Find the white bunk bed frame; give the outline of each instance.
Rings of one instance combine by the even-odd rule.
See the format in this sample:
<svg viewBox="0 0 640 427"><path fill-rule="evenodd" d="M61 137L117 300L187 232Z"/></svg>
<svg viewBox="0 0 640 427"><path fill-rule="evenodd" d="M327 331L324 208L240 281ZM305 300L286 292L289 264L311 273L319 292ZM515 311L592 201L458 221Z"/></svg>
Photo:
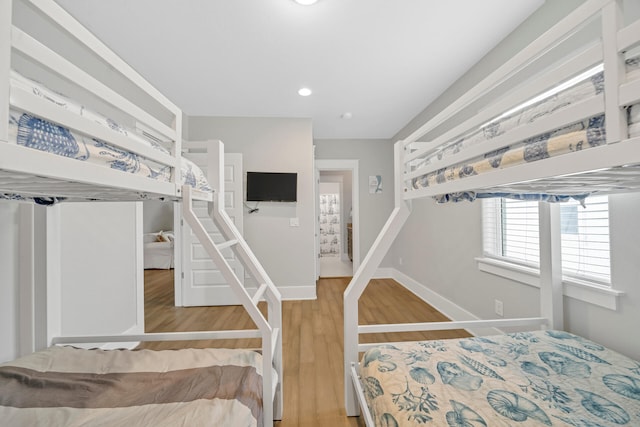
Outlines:
<svg viewBox="0 0 640 427"><path fill-rule="evenodd" d="M205 192L181 184L180 169L182 149L182 111L163 95L55 2L51 0L0 0L0 82L0 132L0 193L19 194L26 197L57 197L72 201L137 201L151 199L182 202L183 216L219 268L258 328L253 330L238 330L134 334L102 336L47 336L47 345L111 342L165 341L260 338L263 361L263 417L265 426L273 426L273 420L282 419L282 320L281 295L224 210L224 147L220 141L209 149L209 182L214 192ZM9 143L9 108L25 111L80 133L88 135L171 168L172 182L162 182ZM89 93L101 103L117 110L150 134L170 144L170 156L58 107L29 93L11 89L9 82L16 56L26 57L51 74ZM19 2L39 19L43 18L104 64L103 73L116 74L155 103L153 108L148 106L149 101L135 103L99 80L98 76L82 69L14 24L13 5ZM220 251L230 246L260 286L251 296L228 265ZM215 245L193 211L193 200L209 201L210 216L228 241ZM168 124L157 118L157 106L162 107L164 116L169 115ZM267 303L267 316L263 315L257 305L265 299ZM269 375L274 369L277 377Z"/></svg>
<svg viewBox="0 0 640 427"><path fill-rule="evenodd" d="M359 342L359 334L373 333L512 327L535 327L563 329L562 278L560 268L560 249L559 234L550 231L559 226L559 205L540 202L540 318L502 319L401 324L358 325L358 301L410 214L413 199L465 191L525 193L545 193L566 195L585 194L585 189L600 194L640 191L640 137L629 138L624 108L640 101L640 79L625 81L625 52L640 45L640 19L625 26L621 0L590 0L582 5L408 136L395 144L395 208L344 293L344 338L345 408L348 416L358 416L362 407L367 426L373 426L359 378L359 353L384 343L367 344ZM464 178L416 190L411 184L413 179L531 137L602 113L606 114L606 144L601 146ZM475 129L505 111L598 64L603 62L605 73L604 94L577 104L532 124L515 129L498 138L451 156L414 169L414 160L436 150L438 146L469 129ZM578 53L514 89L479 112L458 116L466 107L506 81L509 77L552 49L574 31L582 27L595 17L600 19L600 34ZM447 123L453 123L448 130L440 131L438 127Z"/></svg>

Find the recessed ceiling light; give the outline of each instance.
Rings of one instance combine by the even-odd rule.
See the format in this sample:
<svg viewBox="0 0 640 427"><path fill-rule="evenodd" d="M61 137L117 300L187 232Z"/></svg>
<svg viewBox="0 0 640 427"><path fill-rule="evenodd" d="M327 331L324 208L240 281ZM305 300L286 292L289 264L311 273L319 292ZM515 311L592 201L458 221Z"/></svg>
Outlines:
<svg viewBox="0 0 640 427"><path fill-rule="evenodd" d="M295 2L301 5L311 5L317 2L317 0L295 0Z"/></svg>
<svg viewBox="0 0 640 427"><path fill-rule="evenodd" d="M305 97L311 95L312 93L311 89L304 87L300 89L299 88L298 93L299 95Z"/></svg>

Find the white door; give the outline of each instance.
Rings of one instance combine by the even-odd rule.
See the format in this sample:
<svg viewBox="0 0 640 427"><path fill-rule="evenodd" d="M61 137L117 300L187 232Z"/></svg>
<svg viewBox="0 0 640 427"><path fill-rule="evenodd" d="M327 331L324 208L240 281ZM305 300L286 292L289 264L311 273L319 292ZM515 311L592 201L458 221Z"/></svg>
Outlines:
<svg viewBox="0 0 640 427"><path fill-rule="evenodd" d="M191 230L186 222L180 220L181 228L181 298L176 298L176 305L188 306L237 305L239 301L224 279L221 273ZM243 191L242 168L242 154L225 154L225 210L241 234L243 233L243 212L242 195ZM220 243L226 240L220 233L208 213L208 202L194 201L194 212L201 221L215 243ZM244 268L231 248L226 248L222 252L231 267L242 283L244 283ZM184 154L191 160L203 169L207 174L206 155L197 152ZM191 143L186 142L182 144L188 149Z"/></svg>

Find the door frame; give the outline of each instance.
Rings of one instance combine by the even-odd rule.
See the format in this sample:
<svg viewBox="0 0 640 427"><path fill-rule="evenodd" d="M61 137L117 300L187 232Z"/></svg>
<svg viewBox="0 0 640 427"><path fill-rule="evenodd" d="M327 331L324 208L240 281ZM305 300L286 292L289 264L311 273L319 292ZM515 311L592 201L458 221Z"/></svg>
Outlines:
<svg viewBox="0 0 640 427"><path fill-rule="evenodd" d="M353 258L353 273L359 268L360 262L360 231L359 208L359 194L360 190L359 183L359 161L356 159L315 159L315 175L319 176L321 171L350 171L352 178L352 208ZM319 257L319 243L316 243L315 250L316 262ZM319 190L316 184L315 193L316 204L318 204L319 196ZM319 229L319 218L316 214L316 229ZM319 277L319 268L315 275Z"/></svg>
<svg viewBox="0 0 640 427"><path fill-rule="evenodd" d="M189 276L191 272L191 257L190 253L193 248L191 240L192 233L188 224L183 220L182 207L183 201L174 202L174 228L175 232L174 247L174 305L184 307L201 306L190 303L197 298L193 295L195 287L191 287L193 278ZM243 155L239 153L224 153L224 166L233 165L237 175L234 180L235 188L233 204L242 212L243 184ZM220 292L220 298L215 305L236 305L240 304L229 284L225 282L216 283L216 291ZM217 172L219 165L210 162L202 168L207 171L209 183L213 186L215 191L219 191L225 183L215 184L218 180L211 175ZM242 284L245 279L245 266L233 251L236 275ZM212 148L210 144L217 141L191 141L187 142L183 141L183 145L196 150L201 147ZM236 218L235 224L240 233L244 234L243 217L241 213ZM200 305L214 305L207 301ZM201 298L209 298L203 294ZM192 293L190 297L187 292ZM233 249L226 249L227 252Z"/></svg>

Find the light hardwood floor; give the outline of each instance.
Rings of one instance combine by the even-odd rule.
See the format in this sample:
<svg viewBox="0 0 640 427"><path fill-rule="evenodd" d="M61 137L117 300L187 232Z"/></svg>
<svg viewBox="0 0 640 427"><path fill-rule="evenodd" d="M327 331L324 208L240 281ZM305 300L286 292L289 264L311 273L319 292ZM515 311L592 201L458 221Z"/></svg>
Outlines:
<svg viewBox="0 0 640 427"><path fill-rule="evenodd" d="M276 423L277 427L353 427L365 425L356 417L347 417L344 410L343 395L343 294L350 278L331 278L317 281L317 300L283 301L283 357L284 373L283 377L284 411L282 421ZM185 308L173 306L173 272L166 270L145 270L145 319L147 332L229 329L249 329L255 327L243 308L238 306ZM360 324L437 321L448 319L391 279L376 279L368 286L359 302ZM145 348L214 347L240 347L257 348L260 344L259 340L221 340L211 341L168 343L144 343ZM442 331L432 333L372 334L364 337L362 341L375 342L398 340L402 338L415 340L462 337L469 335L463 331Z"/></svg>

